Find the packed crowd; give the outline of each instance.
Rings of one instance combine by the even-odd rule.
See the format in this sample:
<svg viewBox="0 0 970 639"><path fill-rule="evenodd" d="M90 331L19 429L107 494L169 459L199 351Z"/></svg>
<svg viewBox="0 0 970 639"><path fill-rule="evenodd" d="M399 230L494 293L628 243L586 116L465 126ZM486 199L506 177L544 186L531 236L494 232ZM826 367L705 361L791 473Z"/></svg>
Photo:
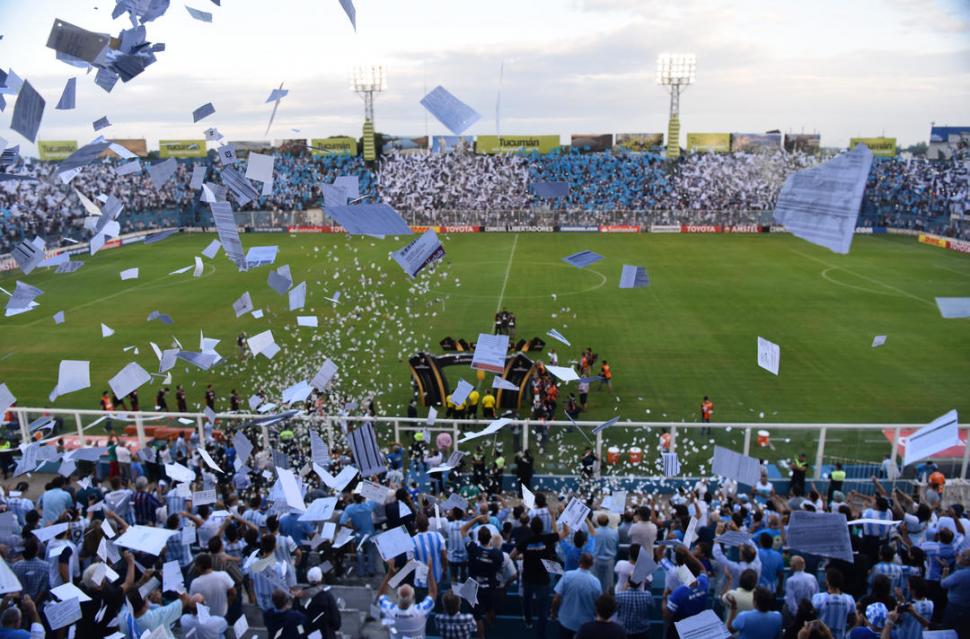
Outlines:
<svg viewBox="0 0 970 639"><path fill-rule="evenodd" d="M908 162L880 162L875 164L870 174L866 191L867 206L864 212L880 225L901 228L934 228L949 236L970 237L970 225L951 224L951 215L970 216L970 161L963 159L954 159L931 162L923 159L914 159Z"/></svg>
<svg viewBox="0 0 970 639"><path fill-rule="evenodd" d="M322 186L340 175L357 175L363 201L383 200L396 208L413 224L659 224L688 223L753 224L767 221L782 183L790 173L817 163L818 157L799 153L751 154L689 154L673 165L654 155L634 153L562 153L489 156L462 150L444 154L393 154L383 157L374 173L358 157L276 154L274 191L238 210L299 211L321 206ZM56 164L19 160L7 171L37 177L40 182L0 181L0 253L5 253L22 238L40 235L57 244L63 236L80 239L84 212L73 192L74 187L91 199L108 194L121 198L128 214L149 211L190 212L181 223L192 224L208 215L190 189L191 163L181 161L175 177L157 191L145 173L117 176L110 159L88 166L67 186L55 175ZM949 216L968 214L968 165L964 159L933 161L918 159L876 160L870 177L862 213L863 223L924 229L956 236L969 234L968 225ZM534 183L569 182L568 196L543 200L532 191ZM121 215L124 232L151 226L150 218Z"/></svg>
<svg viewBox="0 0 970 639"><path fill-rule="evenodd" d="M113 438L48 480L42 489L37 479L6 486L2 495L0 585L19 596L0 618L3 637L56 637L51 619L70 619L76 637L151 636L219 638L233 625L237 638L247 630L244 602L259 609L269 638L335 638L342 616L329 585L380 583L374 613L399 637L484 638L510 593L519 593L524 627L545 639L551 620L563 639L616 639L678 636L677 623L712 609L733 634L744 639L813 639L920 638L923 629L956 629L962 639L970 635L970 519L960 504L946 504L943 476L930 475L927 493L915 499L898 491L888 494L875 479L875 495L843 494L836 475L826 495L804 484L808 466L803 458L791 464L790 494L780 497L766 475L747 493L732 479L686 485L670 497L629 492L617 501L615 495L543 492L534 487L530 451L515 454L516 478L511 487L489 476L481 447L454 466L441 466L453 448L449 433L417 433L408 449L394 443L385 452L383 473L358 479L351 448L308 446L306 426L286 421L274 425L268 447L227 425L167 441L157 441L133 455ZM851 524L852 560L828 559L789 547L788 528L793 511L842 512ZM73 615L63 610L73 600L81 606Z"/></svg>
<svg viewBox="0 0 970 639"><path fill-rule="evenodd" d="M202 208L190 185L194 162L179 161L174 177L159 189L155 188L146 172L118 175L114 168L121 162L106 159L87 166L66 185L56 174L57 163L19 160L6 170L11 173L35 177L38 181L0 181L0 254L7 253L25 237L42 236L53 246L59 246L63 237L79 240L88 239L82 229L86 212L73 192L74 188L94 202L101 195L112 195L121 200L125 207L119 219L124 232L143 230L179 221L178 217L169 216L155 225L143 216L132 217L132 213L171 211L191 214L186 220L196 219L195 213ZM272 194L242 207L234 207L238 210L299 211L319 204L322 197L321 185L341 175L358 175L361 193L366 199L374 194L372 174L366 170L361 160L347 156L325 156L317 157L277 154L275 162L275 177ZM210 169L207 179L214 180L217 173ZM213 163L208 160L199 160L210 167Z"/></svg>

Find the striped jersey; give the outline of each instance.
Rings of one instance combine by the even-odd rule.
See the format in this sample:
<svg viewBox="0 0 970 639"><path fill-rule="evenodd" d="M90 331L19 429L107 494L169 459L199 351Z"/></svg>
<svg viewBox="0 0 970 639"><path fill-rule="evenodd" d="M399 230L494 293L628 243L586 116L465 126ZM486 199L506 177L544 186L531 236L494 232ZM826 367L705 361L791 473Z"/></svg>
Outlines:
<svg viewBox="0 0 970 639"><path fill-rule="evenodd" d="M415 534L412 538L414 545L414 558L424 564L430 563L436 582L441 583L443 568L441 556L442 552L445 547L445 540L439 533L431 531ZM415 585L419 587L427 587L427 580L420 578L416 572Z"/></svg>

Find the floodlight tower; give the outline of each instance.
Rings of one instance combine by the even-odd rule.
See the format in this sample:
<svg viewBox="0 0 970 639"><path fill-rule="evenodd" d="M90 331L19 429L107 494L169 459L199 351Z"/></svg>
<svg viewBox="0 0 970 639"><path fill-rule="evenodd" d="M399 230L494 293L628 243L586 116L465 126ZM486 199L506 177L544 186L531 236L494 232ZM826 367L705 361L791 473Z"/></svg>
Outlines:
<svg viewBox="0 0 970 639"><path fill-rule="evenodd" d="M386 86L383 66L368 66L353 68L352 89L364 100L365 120L363 127L364 161L372 161L376 159L376 154L374 134L374 102L375 96L385 90Z"/></svg>
<svg viewBox="0 0 970 639"><path fill-rule="evenodd" d="M656 78L657 84L666 87L671 96L669 118L667 142L667 158L672 159L679 157L680 152L679 141L680 126L679 119L679 104L681 92L694 82L695 76L696 58L695 54L660 54L657 59L657 69Z"/></svg>

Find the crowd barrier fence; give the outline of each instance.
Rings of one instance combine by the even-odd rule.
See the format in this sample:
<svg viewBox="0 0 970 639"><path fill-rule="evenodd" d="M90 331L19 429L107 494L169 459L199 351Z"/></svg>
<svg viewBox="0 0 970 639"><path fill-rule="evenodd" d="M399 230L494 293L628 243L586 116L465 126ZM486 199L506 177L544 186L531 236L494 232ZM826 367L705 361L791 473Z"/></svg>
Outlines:
<svg viewBox="0 0 970 639"><path fill-rule="evenodd" d="M23 443L32 441L28 426L37 417L48 416L60 421L60 433L40 441L47 443L62 437L77 437L75 444L83 448L93 441L107 439L104 430L94 431L95 427L110 419L125 424L133 424L138 444L143 447L150 439L146 429L156 424L170 427L174 424L188 424L196 430L201 441L205 441L206 414L149 411L137 412L107 412L83 409L13 407ZM759 432L767 429L779 436L809 430L817 439L812 466L814 480L821 480L826 460L842 459L833 454L826 455L826 442L833 434L851 432L891 433L878 455L890 455L895 463L901 461L902 448L891 443L905 441L902 434L921 428L923 424L773 423L750 422L746 423L719 423L711 426L743 432L742 452L757 457L756 442ZM449 432L457 450L469 451L475 444L464 446L461 437L485 428L490 420L438 418L430 428L426 419L395 416L324 416L298 413L291 418L319 430L323 438L332 448L340 433L344 433L356 423L373 422L383 445L390 443L387 438L393 432L393 442L402 442L403 435L426 431ZM593 432L599 421L547 421L540 424L536 421L512 419L502 430L521 439L516 444L525 450L536 435L536 426L581 428L600 460L604 459L604 431ZM668 422L621 422L611 427L610 431L621 429L658 429L669 434L669 450L678 450L678 433L691 432L706 426L700 423ZM271 427L259 423L273 417L251 413L218 413L215 426L231 423L258 431L265 449L272 449ZM970 446L963 444L961 456L937 460L948 477L966 480L970 463ZM961 437L965 443L970 433L970 425L960 425ZM869 478L857 478L864 482Z"/></svg>

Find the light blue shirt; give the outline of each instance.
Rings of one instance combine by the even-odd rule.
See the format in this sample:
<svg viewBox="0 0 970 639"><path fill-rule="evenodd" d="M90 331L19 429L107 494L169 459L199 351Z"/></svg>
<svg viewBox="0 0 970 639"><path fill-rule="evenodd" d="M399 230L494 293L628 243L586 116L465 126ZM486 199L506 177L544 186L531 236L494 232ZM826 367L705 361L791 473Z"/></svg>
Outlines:
<svg viewBox="0 0 970 639"><path fill-rule="evenodd" d="M733 625L738 634L738 639L770 639L778 636L782 627L782 614L777 611L762 612L755 610L741 612L734 621Z"/></svg>
<svg viewBox="0 0 970 639"><path fill-rule="evenodd" d="M136 625L139 632L152 631L159 627L165 627L165 639L174 639L171 629L175 622L178 621L182 613L182 602L178 600L164 606L153 607L140 617L135 620Z"/></svg>
<svg viewBox="0 0 970 639"><path fill-rule="evenodd" d="M351 504L346 507L340 519L340 524L345 524L349 521L352 522L355 532L360 535L373 534L374 530L373 519L372 515L376 505L374 502L366 501L364 502Z"/></svg>
<svg viewBox="0 0 970 639"><path fill-rule="evenodd" d="M41 499L42 515L42 527L52 525L67 510L73 507L73 499L69 493L59 488L53 488L45 492Z"/></svg>
<svg viewBox="0 0 970 639"><path fill-rule="evenodd" d="M785 604L789 612L794 616L797 612L800 601L806 599L811 600L814 595L818 593L819 589L818 582L816 577L803 571L793 571L791 575L785 582Z"/></svg>
<svg viewBox="0 0 970 639"><path fill-rule="evenodd" d="M588 571L581 568L573 571L567 571L555 586L555 593L559 595L561 599L559 609L559 621L560 625L575 632L584 624L595 619L595 602L602 592L599 580Z"/></svg>
<svg viewBox="0 0 970 639"><path fill-rule="evenodd" d="M607 560L615 559L617 552L619 541L618 530L608 527L598 527L593 538L594 542L594 558L598 559Z"/></svg>

